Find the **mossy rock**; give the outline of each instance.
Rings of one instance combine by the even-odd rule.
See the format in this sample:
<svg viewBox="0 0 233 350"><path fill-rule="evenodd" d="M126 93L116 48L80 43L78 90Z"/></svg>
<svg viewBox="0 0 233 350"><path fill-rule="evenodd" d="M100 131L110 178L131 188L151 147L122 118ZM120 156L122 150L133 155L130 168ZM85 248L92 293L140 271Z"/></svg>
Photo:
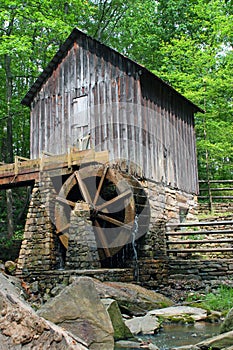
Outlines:
<svg viewBox="0 0 233 350"><path fill-rule="evenodd" d="M169 323L175 323L192 324L197 321L202 321L206 320L208 316L206 310L198 308L196 308L188 306L172 306L174 307L170 307L162 309L150 311L149 314L151 314L159 318L160 321L164 323L164 322Z"/></svg>
<svg viewBox="0 0 233 350"><path fill-rule="evenodd" d="M112 299L106 298L108 299L102 299L102 301L106 308L111 320L113 326L114 332L114 339L115 341L122 340L130 339L134 339L134 337L130 330L124 322L118 305L116 301Z"/></svg>
<svg viewBox="0 0 233 350"><path fill-rule="evenodd" d="M5 264L5 272L11 275L15 275L14 274L16 270L16 266L17 267L16 263L12 261L7 261Z"/></svg>
<svg viewBox="0 0 233 350"><path fill-rule="evenodd" d="M145 315L148 311L162 308L170 306L174 304L170 299L159 293L147 289L136 284L129 283L113 282L107 282L103 283L99 281L95 280L95 286L99 294L100 298L105 298L107 297L116 300L122 313L127 314L131 316L140 316Z"/></svg>
<svg viewBox="0 0 233 350"><path fill-rule="evenodd" d="M164 317L159 317L159 321L162 323L168 323L185 324L194 324L195 322L194 318L187 314L185 314L181 315Z"/></svg>
<svg viewBox="0 0 233 350"><path fill-rule="evenodd" d="M222 333L226 332L231 331L233 330L233 307L228 313L225 319L220 328L220 332Z"/></svg>

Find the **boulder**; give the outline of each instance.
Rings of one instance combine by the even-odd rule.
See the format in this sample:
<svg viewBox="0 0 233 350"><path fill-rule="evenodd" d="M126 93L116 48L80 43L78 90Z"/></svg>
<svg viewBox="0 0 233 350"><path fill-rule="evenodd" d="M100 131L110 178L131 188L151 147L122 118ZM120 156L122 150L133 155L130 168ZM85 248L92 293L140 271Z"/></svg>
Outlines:
<svg viewBox="0 0 233 350"><path fill-rule="evenodd" d="M222 333L227 332L233 330L233 307L228 313L220 328L220 332Z"/></svg>
<svg viewBox="0 0 233 350"><path fill-rule="evenodd" d="M126 325L123 319L118 305L116 301L112 299L101 299L102 302L106 308L107 311L109 315L113 326L114 332L114 340L116 341L124 339L127 339L134 338L134 336Z"/></svg>
<svg viewBox="0 0 233 350"><path fill-rule="evenodd" d="M115 345L115 348L116 350L121 349L127 348L128 349L140 349L140 344L142 343L134 341L120 340L122 341L117 341Z"/></svg>
<svg viewBox="0 0 233 350"><path fill-rule="evenodd" d="M222 349L232 347L233 343L233 331L231 331L213 337L205 340L195 345L201 349Z"/></svg>
<svg viewBox="0 0 233 350"><path fill-rule="evenodd" d="M173 302L169 299L161 294L155 292L144 288L136 284L116 282L107 282L103 283L95 279L95 285L100 298L109 298L113 299L117 301L120 308L121 312L127 314L131 316L141 316L146 314L150 310L157 309L173 305Z"/></svg>
<svg viewBox="0 0 233 350"><path fill-rule="evenodd" d="M213 337L205 340L195 345L190 345L172 348L171 350L203 350L207 349L224 350L233 350L233 331L231 331Z"/></svg>
<svg viewBox="0 0 233 350"><path fill-rule="evenodd" d="M155 345L151 343L149 344L148 345L148 349L151 350L159 350L159 348Z"/></svg>
<svg viewBox="0 0 233 350"><path fill-rule="evenodd" d="M119 341L115 343L117 344L116 345L115 349L122 349L126 348L127 349L131 349L131 348L135 350L136 349L142 349L155 350L159 350L159 348L150 341L137 342L131 341Z"/></svg>
<svg viewBox="0 0 233 350"><path fill-rule="evenodd" d="M195 345L184 345L186 346L181 346L172 348L169 350L200 350L200 348Z"/></svg>
<svg viewBox="0 0 233 350"><path fill-rule="evenodd" d="M22 287L23 281L18 278L14 276L10 276L3 271L1 272L0 273L0 284L2 288L0 289L4 288L8 293L16 295L18 297L20 297L24 292L24 288Z"/></svg>
<svg viewBox="0 0 233 350"><path fill-rule="evenodd" d="M147 315L139 317L134 317L131 319L125 321L126 325L128 326L130 330L134 335L143 334L154 334L160 327L160 323L157 317L153 316L154 315L147 314Z"/></svg>
<svg viewBox="0 0 233 350"><path fill-rule="evenodd" d="M163 321L188 323L192 323L196 321L199 321L207 319L207 311L203 309L195 307L185 306L174 306L166 308L153 310L148 312L149 315L155 316L162 320Z"/></svg>
<svg viewBox="0 0 233 350"><path fill-rule="evenodd" d="M15 273L16 269L17 266L15 262L11 261L6 261L5 264L5 272L11 275L13 275Z"/></svg>
<svg viewBox="0 0 233 350"><path fill-rule="evenodd" d="M0 283L1 287L0 296L0 308L1 312L0 317L0 350L17 350L22 348L26 350L33 349L46 349L57 350L55 349L64 350L88 350L88 349L84 341L77 337L75 337L57 326L52 324L44 319L38 316L35 312L24 300L20 298L18 291L9 281L7 278L0 273Z"/></svg>
<svg viewBox="0 0 233 350"><path fill-rule="evenodd" d="M84 339L90 349L97 350L110 350L114 348L114 332L110 317L106 310L97 293L92 279L88 277L80 277L75 279L73 283L64 289L56 296L43 305L38 312L39 315L52 322L62 327L73 334L79 336Z"/></svg>

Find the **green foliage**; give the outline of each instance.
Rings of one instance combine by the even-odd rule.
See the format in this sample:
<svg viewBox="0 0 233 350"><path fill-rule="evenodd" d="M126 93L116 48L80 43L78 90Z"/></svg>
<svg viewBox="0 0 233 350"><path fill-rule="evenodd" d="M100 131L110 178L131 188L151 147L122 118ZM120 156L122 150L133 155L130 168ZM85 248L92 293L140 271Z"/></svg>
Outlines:
<svg viewBox="0 0 233 350"><path fill-rule="evenodd" d="M232 178L233 172L233 122L232 84L233 52L232 48L233 38L232 29L233 15L230 1L213 0L213 1L174 0L158 1L147 0L143 2L136 0L133 7L129 4L124 15L117 24L111 36L104 41L138 62L144 65L206 111L205 115L199 113L196 117L196 126L198 157L199 179L207 179L206 151L208 155L209 179L225 179Z"/></svg>
<svg viewBox="0 0 233 350"><path fill-rule="evenodd" d="M113 47L142 64L168 82L188 98L206 110L206 115L196 115L196 124L199 172L200 178L206 178L206 150L208 150L210 178L232 178L233 130L232 116L233 110L232 98L233 38L232 29L233 15L230 1L215 0L211 1L176 0L144 0L126 1L120 0L91 0L87 1L75 0L68 2L61 0L55 2L50 0L31 1L7 0L1 5L0 19L1 27L0 64L0 76L4 86L0 93L0 147L3 161L10 153L27 156L29 152L29 111L20 105L20 101L35 79L73 28L77 26L103 42ZM9 136L9 119L12 123L13 148L11 152L3 148ZM7 72L10 77L10 94L4 83L7 79ZM6 57L10 59L7 67Z"/></svg>
<svg viewBox="0 0 233 350"><path fill-rule="evenodd" d="M197 306L202 307L207 310L212 310L219 311L225 314L233 307L233 288L225 285L221 285L215 292L212 292L205 295L201 295L197 293L192 293L187 299L187 301L192 302Z"/></svg>
<svg viewBox="0 0 233 350"><path fill-rule="evenodd" d="M13 213L14 229L14 233L10 240L7 233L8 232L7 225L6 197L6 192L2 190L0 193L0 240L8 242L11 246L12 241L16 240L20 240L23 238L23 234L26 218L28 207L29 202L30 188L16 188L12 190L13 204Z"/></svg>
<svg viewBox="0 0 233 350"><path fill-rule="evenodd" d="M29 0L6 0L0 4L0 78L1 82L0 97L0 161L12 162L14 155L29 156L29 137L30 129L28 108L21 106L20 102L32 84L71 31L76 26L131 58L144 65L206 111L205 115L200 113L196 115L196 126L199 178L207 179L207 159L210 179L228 179L233 177L233 109L232 94L233 78L232 74L233 62L233 34L232 27L233 19L232 0L225 1L219 0L206 1L180 0L130 0L126 2L122 0L72 0L68 2L63 0Z"/></svg>
<svg viewBox="0 0 233 350"><path fill-rule="evenodd" d="M221 311L227 311L231 308L233 307L233 288L224 286L220 286L216 293L211 293L207 294L204 304L205 305L206 305L211 309Z"/></svg>
<svg viewBox="0 0 233 350"><path fill-rule="evenodd" d="M215 218L219 218L219 214L220 213L212 211L214 212L212 212L207 214L203 213L201 213L198 215L198 219L201 221L203 220L210 221L210 220ZM221 213L221 217L226 218L227 221L228 216L231 221L231 213L227 212L223 212L225 213Z"/></svg>
<svg viewBox="0 0 233 350"><path fill-rule="evenodd" d="M85 23L82 19L85 12L88 17L89 3L76 0L70 4L61 0L56 2L48 0L34 1L14 1L6 0L0 7L0 38L1 42L0 49L0 75L3 86L1 93L0 112L0 122L1 126L0 130L0 148L2 157L1 161L12 161L13 155L29 156L29 109L21 106L20 102L33 82L34 82L38 75L46 66L48 62L73 28L80 23ZM9 145L5 141L10 139L12 135L12 141Z"/></svg>
<svg viewBox="0 0 233 350"><path fill-rule="evenodd" d="M170 37L166 34L160 48L161 62L160 66L154 71L170 83L188 98L206 110L205 116L200 114L196 116L196 125L198 154L199 174L200 178L206 178L206 150L208 151L209 177L213 179L226 178L231 178L233 173L232 162L233 139L232 118L233 107L232 102L232 94L231 87L233 82L231 73L233 65L232 36L230 29L232 21L232 15L229 15L227 6L221 1L217 0L209 2L199 1L195 4L191 1L185 2L186 6L187 16L180 16L175 25L172 19L173 27L177 26L177 30ZM178 7L180 2L176 2Z"/></svg>

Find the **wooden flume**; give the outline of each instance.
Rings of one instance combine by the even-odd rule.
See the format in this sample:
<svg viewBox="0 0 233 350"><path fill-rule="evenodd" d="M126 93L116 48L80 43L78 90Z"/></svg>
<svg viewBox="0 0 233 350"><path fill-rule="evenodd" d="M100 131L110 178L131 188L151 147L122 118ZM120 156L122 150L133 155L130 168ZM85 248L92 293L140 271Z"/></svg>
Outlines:
<svg viewBox="0 0 233 350"><path fill-rule="evenodd" d="M94 162L101 163L107 163L109 158L108 151L99 152L95 152L92 150L87 150L81 151L71 148L67 154L59 155L50 155L46 152L42 153L42 157L35 159L29 159L22 157L15 156L15 163L9 164L2 164L0 167L0 189L4 189L22 186L39 179L41 173L47 171L49 176L53 177L54 176L64 175L72 173L72 168L75 166L80 166L80 165Z"/></svg>

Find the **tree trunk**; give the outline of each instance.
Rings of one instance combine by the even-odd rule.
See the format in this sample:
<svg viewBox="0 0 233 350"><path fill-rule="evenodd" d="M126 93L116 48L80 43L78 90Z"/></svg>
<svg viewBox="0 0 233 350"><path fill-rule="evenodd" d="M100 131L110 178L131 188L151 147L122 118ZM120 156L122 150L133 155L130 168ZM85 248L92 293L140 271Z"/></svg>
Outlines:
<svg viewBox="0 0 233 350"><path fill-rule="evenodd" d="M11 106L12 96L12 92L13 88L12 84L11 63L11 58L9 55L5 55L5 62L6 84L6 92L7 114L7 129L6 152L6 158L4 159L6 163L12 163L13 161L13 138L12 117ZM13 190L10 189L6 190L7 208L7 220L8 234L8 238L12 237L14 232L13 215L13 202L12 191Z"/></svg>
<svg viewBox="0 0 233 350"><path fill-rule="evenodd" d="M12 92L12 84L11 63L11 58L9 55L5 55L5 64L6 84L6 93L7 113L7 132L6 153L6 157L5 162L10 163L14 162L13 161L13 141L12 114L11 110Z"/></svg>
<svg viewBox="0 0 233 350"><path fill-rule="evenodd" d="M6 191L7 209L7 222L8 238L11 238L13 236L14 230L13 213L13 202L12 191L11 189L7 189Z"/></svg>

